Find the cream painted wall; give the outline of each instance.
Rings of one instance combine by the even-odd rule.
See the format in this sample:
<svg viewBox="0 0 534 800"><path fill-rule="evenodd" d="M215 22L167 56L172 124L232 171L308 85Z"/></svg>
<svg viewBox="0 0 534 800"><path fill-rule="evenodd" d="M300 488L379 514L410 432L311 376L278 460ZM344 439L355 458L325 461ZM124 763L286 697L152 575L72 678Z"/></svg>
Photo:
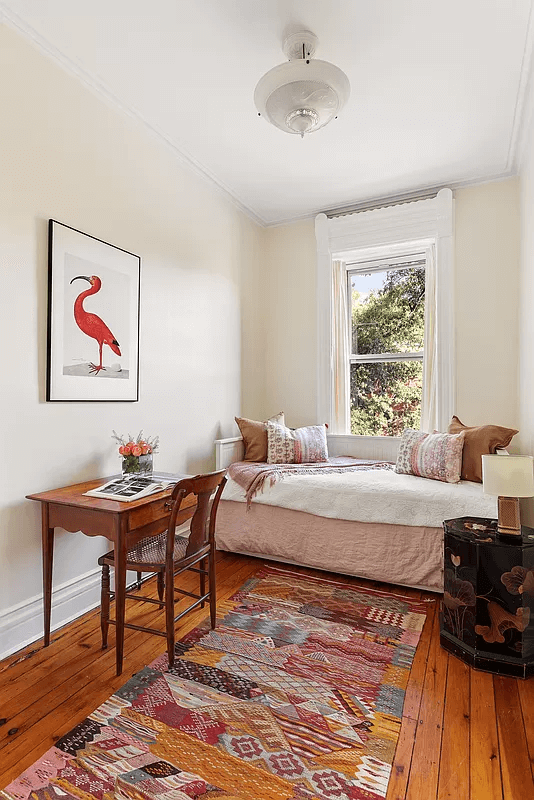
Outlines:
<svg viewBox="0 0 534 800"><path fill-rule="evenodd" d="M264 387L260 405L247 407L250 417L265 419L281 410L285 412L287 425L294 426L316 424L316 247L313 219L292 224L265 229L264 282L259 300L265 357L264 362ZM244 372L244 386L249 376Z"/></svg>
<svg viewBox="0 0 534 800"><path fill-rule="evenodd" d="M520 175L521 258L520 285L520 342L519 355L520 373L519 388L520 428L519 440L522 453L534 455L534 292L534 113L526 127L525 148ZM524 523L534 527L534 499L522 500L522 519ZM534 77L530 86L530 108L534 108Z"/></svg>
<svg viewBox="0 0 534 800"><path fill-rule="evenodd" d="M234 433L232 417L241 410L241 367L251 368L256 355L252 341L250 311L241 318L242 284L248 286L261 258L263 232L206 183L181 166L174 154L132 119L111 108L12 31L0 25L0 261L3 278L0 329L2 348L1 380L2 468L0 499L0 655L41 632L41 584L40 509L24 495L115 472L119 464L110 430L159 434L162 448L155 461L158 469L196 472L214 467L213 439ZM141 302L140 401L136 403L45 403L47 276L47 221L50 217L142 256ZM59 589L55 617L56 623L81 610L78 605L98 600L96 559L107 543L61 532L57 533L54 585Z"/></svg>
<svg viewBox="0 0 534 800"><path fill-rule="evenodd" d="M461 189L455 192L455 284L457 391L457 413L464 424L473 425L492 423L519 428L519 407L517 393L518 371L519 323L518 319L520 222L519 217L519 178Z"/></svg>
<svg viewBox="0 0 534 800"><path fill-rule="evenodd" d="M455 191L455 258L456 288L454 300L456 313L457 348L457 413L466 424L473 425L491 422L518 427L517 379L518 325L517 313L519 269L519 185L518 178ZM262 298L265 316L263 321L266 352L263 402L247 407L248 414L263 418L281 409L285 410L290 425L315 424L316 390L316 344L315 237L313 221L308 220L266 230L266 260L265 273L268 278ZM244 381L255 380L251 372L245 372Z"/></svg>
<svg viewBox="0 0 534 800"><path fill-rule="evenodd" d="M258 235L263 247L254 254L249 268L242 271L242 291L241 322L242 416L253 417L265 407L265 381L266 377L265 362L267 354L266 329L269 308L265 294L268 283L268 272L265 268L266 260L265 253L266 229L261 229ZM239 436L239 430L233 422L230 436Z"/></svg>

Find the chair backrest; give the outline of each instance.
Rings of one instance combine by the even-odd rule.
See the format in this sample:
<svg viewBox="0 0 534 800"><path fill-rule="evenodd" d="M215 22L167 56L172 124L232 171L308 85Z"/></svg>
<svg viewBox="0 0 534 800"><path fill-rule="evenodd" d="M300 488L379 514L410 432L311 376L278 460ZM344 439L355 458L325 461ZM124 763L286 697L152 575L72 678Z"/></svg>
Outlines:
<svg viewBox="0 0 534 800"><path fill-rule="evenodd" d="M225 469L220 471L199 475L179 481L175 486L171 497L172 507L169 523L167 542L167 556L171 558L174 550L174 532L177 514L179 513L182 501L188 494L194 494L197 499L197 506L191 519L189 540L185 556L190 557L200 550L208 543L214 541L216 514L222 492L227 481Z"/></svg>

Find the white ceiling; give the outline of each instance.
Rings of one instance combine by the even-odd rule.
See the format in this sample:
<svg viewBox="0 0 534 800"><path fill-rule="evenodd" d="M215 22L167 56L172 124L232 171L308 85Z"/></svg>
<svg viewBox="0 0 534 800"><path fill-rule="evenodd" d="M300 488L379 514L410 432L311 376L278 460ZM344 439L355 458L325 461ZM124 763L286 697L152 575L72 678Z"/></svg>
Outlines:
<svg viewBox="0 0 534 800"><path fill-rule="evenodd" d="M428 187L475 182L512 174L526 84L530 67L531 34L528 29L532 0L149 0L7 0L5 18L89 84L162 135L180 157L205 174L253 217L266 225L303 217L322 211ZM311 29L320 39L316 57L333 62L347 73L353 93L338 120L304 139L281 132L256 115L253 99L255 84L266 71L285 60L280 46L285 31L296 25Z"/></svg>

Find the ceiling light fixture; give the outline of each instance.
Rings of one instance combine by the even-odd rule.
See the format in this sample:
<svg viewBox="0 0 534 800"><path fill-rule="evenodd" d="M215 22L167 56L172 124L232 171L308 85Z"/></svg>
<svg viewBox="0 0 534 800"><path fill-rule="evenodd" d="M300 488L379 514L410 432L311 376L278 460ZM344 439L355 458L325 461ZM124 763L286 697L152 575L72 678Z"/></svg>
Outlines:
<svg viewBox="0 0 534 800"><path fill-rule="evenodd" d="M350 96L350 85L347 76L337 67L331 63L313 58L318 41L317 37L309 31L303 31L286 36L283 45L283 50L289 61L273 68L262 77L255 88L254 101L260 115L265 117L271 124L286 132L302 136L322 128L338 115Z"/></svg>

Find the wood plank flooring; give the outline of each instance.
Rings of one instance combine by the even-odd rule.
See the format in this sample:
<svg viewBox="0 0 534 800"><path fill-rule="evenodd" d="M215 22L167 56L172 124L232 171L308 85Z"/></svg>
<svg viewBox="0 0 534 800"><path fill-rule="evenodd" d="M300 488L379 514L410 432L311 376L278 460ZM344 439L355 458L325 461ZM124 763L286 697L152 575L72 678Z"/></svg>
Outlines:
<svg viewBox="0 0 534 800"><path fill-rule="evenodd" d="M428 601L428 615L411 672L405 700L403 722L386 800L523 800L534 797L534 678L527 682L474 671L440 648L437 596L403 588L402 592ZM124 673L118 679L114 673L115 660L114 647L101 651L98 608L53 634L50 647L44 650L41 641L0 662L0 788L4 787L141 668L165 650L164 640L136 631L126 630ZM218 601L226 599L264 563L260 560L221 552L218 556ZM131 602L126 609L130 619L141 625L153 624L159 613L154 606ZM179 639L208 615L208 608L187 614L176 631ZM347 577L348 584L394 590L393 587ZM197 575L186 573L181 584L185 590L196 590ZM326 573L295 567L296 571L328 577ZM150 581L146 589L155 596L155 581ZM186 597L177 607L185 607L189 601Z"/></svg>

